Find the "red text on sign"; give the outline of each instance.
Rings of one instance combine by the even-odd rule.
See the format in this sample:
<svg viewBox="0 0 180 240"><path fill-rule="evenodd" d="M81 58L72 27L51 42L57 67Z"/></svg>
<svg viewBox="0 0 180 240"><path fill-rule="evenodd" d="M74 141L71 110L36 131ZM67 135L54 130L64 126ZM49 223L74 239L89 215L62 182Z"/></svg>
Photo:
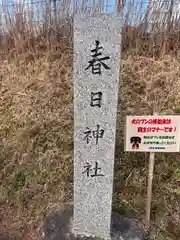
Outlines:
<svg viewBox="0 0 180 240"><path fill-rule="evenodd" d="M172 120L171 122L171 119L148 119L150 120L144 119L133 119L132 122L132 124L171 124Z"/></svg>
<svg viewBox="0 0 180 240"><path fill-rule="evenodd" d="M137 130L139 132L145 133L146 132L176 132L176 127L166 127L162 128L156 127L138 127Z"/></svg>

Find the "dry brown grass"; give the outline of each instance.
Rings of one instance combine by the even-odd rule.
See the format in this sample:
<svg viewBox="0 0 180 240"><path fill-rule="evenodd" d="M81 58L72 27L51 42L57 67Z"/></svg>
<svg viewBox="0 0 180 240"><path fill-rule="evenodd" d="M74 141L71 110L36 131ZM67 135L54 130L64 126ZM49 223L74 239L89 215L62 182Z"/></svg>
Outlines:
<svg viewBox="0 0 180 240"><path fill-rule="evenodd" d="M1 213L3 223L7 223L6 229L11 228L13 237L13 229L16 233L16 227L28 232L28 228L33 228L42 217L48 207L55 203L66 201L69 191L72 187L69 181L72 174L72 156L73 144L72 133L73 115L72 111L73 107L72 91L72 54L67 53L51 54L51 58L47 55L42 56L39 60L26 62L21 59L15 59L10 63L5 61L1 63L1 109L0 125L1 129L0 137L1 143L0 159L1 173L0 177L1 181L0 191ZM21 230L17 230L22 234L23 239L28 239ZM13 212L12 217L8 217L10 213L9 207ZM52 60L53 56L59 60Z"/></svg>
<svg viewBox="0 0 180 240"><path fill-rule="evenodd" d="M116 187L114 199L115 206L124 203L126 209L129 209L144 222L145 204L148 170L148 153L123 153L124 144L123 139L124 127L124 118L126 114L143 115L148 115L157 112L161 114L179 114L180 110L180 96L179 92L180 86L180 77L179 73L180 67L180 59L169 55L160 60L156 60L152 58L133 56L129 56L122 61L122 82L120 92L120 110L118 118L116 153L117 157L115 175L115 183ZM153 183L153 191L152 210L151 217L152 221L151 228L151 235L153 239L163 239L163 236L169 239L179 239L180 235L179 229L180 223L180 181L179 154L170 154L157 153L155 163L155 173ZM122 208L121 206L120 213Z"/></svg>
<svg viewBox="0 0 180 240"><path fill-rule="evenodd" d="M45 50L54 50L63 36L72 36L72 19L69 6L68 6L66 1L60 1L62 6L55 7L51 7L46 4L36 4L36 3L28 5L22 3L13 5L13 12L9 11L6 1L2 0L2 12L4 17L3 23L0 29L0 55L10 56L11 57L26 52L32 54L35 52ZM175 55L179 55L180 41L180 25L178 19L172 17L170 10L168 14L167 12L166 27L162 28L160 24L155 26L151 32L147 31L148 23L155 18L160 19L163 11L163 7L157 7L156 12L152 12L152 8L146 8L144 0L137 1L129 0L127 4L125 0L118 0L116 7L118 11L124 11L124 18L125 24L123 28L123 52L135 52L136 54L157 57L161 57L170 53ZM100 5L102 9L106 3L99 0L95 2ZM81 11L87 11L84 5L82 0ZM36 7L36 11L31 9L32 6ZM41 14L44 17L37 17ZM166 0L170 2L173 0ZM91 10L95 11L96 9Z"/></svg>
<svg viewBox="0 0 180 240"><path fill-rule="evenodd" d="M1 129L0 136L1 145L0 158L1 175L0 198L1 227L0 232L11 232L11 239L37 239L38 230L45 216L53 206L72 200L73 170L73 99L72 66L72 45L70 41L65 40L62 47L67 51L43 53L36 61L27 60L26 55L7 61L1 61L1 88L0 125ZM180 80L179 67L179 60L175 57L168 56L161 60L155 60L151 58L130 56L122 61L122 87L120 93L121 110L118 115L115 178L115 190L113 198L114 208L122 214L137 216L143 221L144 217L148 161L148 154L142 153L136 154L123 152L123 117L127 114L151 114L153 109L164 112L174 111L178 113L180 100L179 89ZM151 218L159 227L154 227L151 233L156 239L160 239L161 233L168 235L161 228L172 234L171 239L177 234L180 221L179 174L179 154L156 154L156 161L153 193L152 214Z"/></svg>

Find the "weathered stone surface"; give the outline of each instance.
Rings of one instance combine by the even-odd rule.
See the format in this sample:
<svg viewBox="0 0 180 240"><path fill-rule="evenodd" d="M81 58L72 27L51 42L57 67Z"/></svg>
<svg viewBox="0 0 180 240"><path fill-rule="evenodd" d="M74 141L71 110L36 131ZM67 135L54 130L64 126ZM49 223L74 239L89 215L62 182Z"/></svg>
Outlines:
<svg viewBox="0 0 180 240"><path fill-rule="evenodd" d="M110 232L111 211L114 165L114 157L117 107L120 64L121 52L121 34L122 24L120 15L114 14L94 14L94 16L89 16L77 14L74 19L74 65L73 69L74 85L74 228L74 233L87 235L92 234L101 237L105 237L108 239ZM94 74L91 67L87 68L92 57L92 49L96 48L96 41L99 41L100 50L97 51L103 55L97 56L96 60L106 57L110 57L105 61L102 60L110 69L105 68L99 61L95 62L96 68L96 73L100 63L102 72L100 74ZM102 94L101 105L91 106L92 94L97 94L95 98L99 97L98 93ZM86 170L84 166L90 166L90 174L82 173ZM97 166L97 173L102 176L95 176L95 166ZM90 131L88 136L83 132ZM95 141L98 134L98 143ZM103 130L105 133L100 137ZM90 142L87 142L87 136ZM100 101L96 100L96 104Z"/></svg>
<svg viewBox="0 0 180 240"><path fill-rule="evenodd" d="M0 233L0 240L10 240L10 237L6 234Z"/></svg>
<svg viewBox="0 0 180 240"><path fill-rule="evenodd" d="M66 206L63 210L57 211L52 213L48 216L45 219L44 224L41 229L40 233L41 237L41 240L95 240L99 240L100 238L91 237L79 236L75 236L72 232L73 211L73 207L71 206ZM112 212L111 223L111 240L144 240L145 238L145 233L139 222L137 220L125 218L117 214L113 213Z"/></svg>

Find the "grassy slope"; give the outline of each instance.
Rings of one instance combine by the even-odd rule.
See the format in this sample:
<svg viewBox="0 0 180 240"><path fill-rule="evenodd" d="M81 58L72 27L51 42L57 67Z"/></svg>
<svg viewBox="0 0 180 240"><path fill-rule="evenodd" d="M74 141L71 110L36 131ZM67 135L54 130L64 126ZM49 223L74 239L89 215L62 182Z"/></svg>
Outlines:
<svg viewBox="0 0 180 240"><path fill-rule="evenodd" d="M0 233L7 233L11 235L11 239L37 239L37 233L44 216L55 206L72 200L73 174L73 93L72 70L72 46L66 43L57 53L50 53L42 55L34 61L21 56L10 61L1 61L0 68L0 94L1 98L0 103L0 211ZM144 216L148 162L148 154L144 153L123 153L123 118L125 114L150 114L153 109L160 111L160 107L165 111L179 111L180 96L179 92L180 76L180 65L178 59L167 57L160 61L156 61L150 58L129 56L123 60L122 69L122 80L123 84L120 89L120 101L118 117L117 134L114 195L113 199L114 210L126 215L139 217L143 221ZM180 199L178 181L180 174L178 154L157 154L156 161L153 192L152 213L152 219L159 227L153 225L152 237L156 235L156 239L163 239L160 232L160 227L171 233L171 239L177 239L180 222ZM168 234L163 231L163 236ZM155 100L156 104L152 105Z"/></svg>

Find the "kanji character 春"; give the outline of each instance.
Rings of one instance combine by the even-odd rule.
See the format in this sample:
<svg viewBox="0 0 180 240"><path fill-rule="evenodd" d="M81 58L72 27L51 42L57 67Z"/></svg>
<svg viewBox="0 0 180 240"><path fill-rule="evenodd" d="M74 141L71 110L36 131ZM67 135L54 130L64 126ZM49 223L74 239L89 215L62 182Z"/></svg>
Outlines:
<svg viewBox="0 0 180 240"><path fill-rule="evenodd" d="M102 55L102 53L97 51L104 49L103 48L103 47L98 45L100 45L100 43L97 39L95 42L96 46L95 49L91 50L93 59L87 62L90 64L87 66L85 70L90 69L88 68L92 67L92 72L93 74L97 74L101 75L101 65L106 69L110 69L103 61L111 58L108 56L100 58L97 57Z"/></svg>

